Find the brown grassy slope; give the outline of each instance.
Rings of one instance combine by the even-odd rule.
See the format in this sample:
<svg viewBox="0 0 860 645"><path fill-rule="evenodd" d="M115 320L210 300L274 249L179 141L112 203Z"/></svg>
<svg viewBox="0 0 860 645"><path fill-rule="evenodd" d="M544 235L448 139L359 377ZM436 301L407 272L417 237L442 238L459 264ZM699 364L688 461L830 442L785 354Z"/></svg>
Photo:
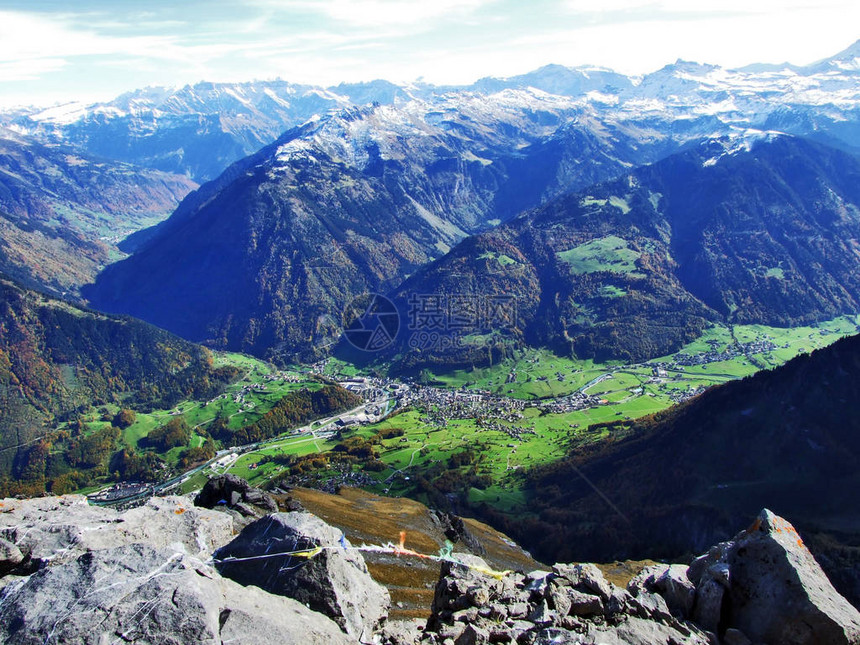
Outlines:
<svg viewBox="0 0 860 645"><path fill-rule="evenodd" d="M297 488L291 491L292 496L300 500L307 510L342 530L353 545L398 543L401 530L406 530L405 546L422 553L435 554L444 546L446 538L438 523L434 522L430 510L421 503L409 499L380 497L358 489L342 488L336 496L310 489ZM425 618L429 616L434 587L439 577L439 563L414 557L399 557L387 554L365 553L365 558L372 576L389 589L392 599L391 618ZM530 571L539 568L545 568L501 533L476 520L464 519L467 528L486 551L480 554L492 568ZM462 544L455 544L454 551L470 551Z"/></svg>

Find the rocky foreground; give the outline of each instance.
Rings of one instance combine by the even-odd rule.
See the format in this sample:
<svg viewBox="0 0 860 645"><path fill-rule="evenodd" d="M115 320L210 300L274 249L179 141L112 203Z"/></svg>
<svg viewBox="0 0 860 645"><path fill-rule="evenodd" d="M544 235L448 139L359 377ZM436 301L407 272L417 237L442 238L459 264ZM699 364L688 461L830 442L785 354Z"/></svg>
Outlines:
<svg viewBox="0 0 860 645"><path fill-rule="evenodd" d="M481 644L490 643L675 644L860 644L860 613L835 591L790 523L765 510L748 529L687 565L657 565L646 568L623 588L611 584L594 564L557 564L545 571L490 573L485 562L472 554L456 554L442 564L428 621L388 621L389 591L370 576L363 557L337 528L302 510L279 512L272 498L241 483L214 479L196 500L186 497L157 498L124 513L88 505L81 495L0 501L0 643L290 643Z"/></svg>

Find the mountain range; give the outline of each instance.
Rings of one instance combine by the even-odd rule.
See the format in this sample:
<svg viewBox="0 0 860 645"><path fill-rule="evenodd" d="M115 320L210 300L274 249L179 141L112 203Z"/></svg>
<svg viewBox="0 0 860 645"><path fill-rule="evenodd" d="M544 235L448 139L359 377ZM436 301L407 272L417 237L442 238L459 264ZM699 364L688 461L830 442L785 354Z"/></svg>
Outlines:
<svg viewBox="0 0 860 645"><path fill-rule="evenodd" d="M517 300L516 319L501 329L519 342L554 347L561 353L602 360L638 361L670 353L699 335L707 322L793 326L860 310L860 247L860 162L852 155L792 136L762 133L710 140L615 179L554 200L488 232L467 239L438 261L427 265L399 287L396 298L404 320L409 316L409 299L416 294L441 294L449 299L465 294L484 302L510 295ZM413 352L412 363L448 360L432 347ZM474 326L465 335L497 333L499 329ZM483 346L478 343L472 363L479 363Z"/></svg>
<svg viewBox="0 0 860 645"><path fill-rule="evenodd" d="M553 208L567 212L585 199L604 222L599 236L584 212L565 220L568 248L555 248L556 255L505 264L508 274L532 263L534 274L516 291L525 318L539 314L541 329L525 320L520 335L528 342L553 344L584 355L642 357L674 348L697 333L708 319L789 324L852 309L856 304L854 232L856 198L850 184L857 133L852 129L859 98L856 46L815 66L728 70L680 61L642 78L628 79L604 70L551 67L511 79L485 79L467 88L399 87L386 82L294 93L297 98L326 95L338 106L380 94L381 101L317 114L254 154L239 160L183 203L168 222L147 233L133 257L109 267L85 293L94 306L140 317L195 341L287 360L324 355L337 339L348 303L369 292L400 293L415 286L427 294L427 284L400 282L421 269L439 285L441 268L459 263L456 255L441 257L459 242L560 197ZM793 161L767 171L753 158L728 152L786 132L807 136L848 153L797 144L791 151ZM699 240L684 209L701 210L713 196L728 210L745 209L745 230L727 241L712 243L736 216L724 213L703 214L713 228ZM506 238L518 225L524 256L540 254L548 238L529 231L545 211L466 245ZM576 270L577 257L599 255L615 243L614 253L627 258L628 271ZM534 280L554 270L569 289L583 289L578 303L558 291L558 302L538 298ZM560 198L619 176L649 184L651 188L600 185L591 194ZM627 196L633 200L645 231L641 236L630 227ZM236 91L205 86L205 96L234 97ZM702 180L701 193L683 195L688 183ZM199 114L206 104L187 101L184 109ZM573 270L558 272L559 258L572 260ZM635 347L606 339L630 336ZM640 180L630 172L649 163ZM790 144L775 141L774 156ZM782 213L776 224L765 213ZM808 184L796 179L812 171Z"/></svg>
<svg viewBox="0 0 860 645"><path fill-rule="evenodd" d="M276 81L271 82L224 84L203 82L178 89L151 87L125 94L109 102L87 106L75 103L55 106L47 109L23 109L6 114L6 124L50 142L65 142L101 156L173 173L185 174L199 182L215 178L230 164L271 142L287 128L301 123L318 113L350 105L349 100L322 89Z"/></svg>
<svg viewBox="0 0 860 645"><path fill-rule="evenodd" d="M643 137L687 139L721 133L728 126L780 130L856 151L860 148L857 77L860 72L860 41L836 55L805 67L790 65L754 65L734 70L680 60L645 76L626 76L604 68L549 65L532 72L507 78L485 78L466 86L436 86L418 83L400 85L380 80L325 88L278 81L235 83L200 83L179 88L153 87L131 92L107 102L89 105L74 103L46 108L21 108L0 113L0 124L51 142L63 141L93 154L174 173L185 174L199 183L217 177L228 165L274 141L281 133L315 116L345 108L373 104L402 105L414 100L432 102L457 97L489 96L505 90L534 89L542 93L574 99L585 110L593 111L603 121L611 121L642 129Z"/></svg>
<svg viewBox="0 0 860 645"><path fill-rule="evenodd" d="M191 339L265 355L317 355L340 336L341 314L352 299L367 292L389 290L421 266L445 253L456 243L554 195L612 177L646 155L624 131L612 132L585 116L567 99L523 91L506 91L493 96L432 103L413 101L401 107L383 106L352 108L289 131L274 144L239 162L185 200L170 219L155 230L131 258L107 268L85 295L96 307L137 316Z"/></svg>

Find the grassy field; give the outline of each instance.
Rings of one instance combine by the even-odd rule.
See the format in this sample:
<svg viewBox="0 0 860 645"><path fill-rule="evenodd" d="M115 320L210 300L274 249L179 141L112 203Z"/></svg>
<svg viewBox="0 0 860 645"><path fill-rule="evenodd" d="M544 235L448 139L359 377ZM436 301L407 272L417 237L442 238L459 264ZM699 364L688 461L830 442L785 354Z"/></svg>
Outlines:
<svg viewBox="0 0 860 645"><path fill-rule="evenodd" d="M172 417L181 415L193 429L201 429L219 417L228 417L230 427L237 428L255 421L272 408L277 401L288 393L300 388L317 389L322 385L295 371L279 371L269 364L245 355L233 353L216 353L215 366L231 365L243 370L243 376L227 388L223 394L210 401L184 401L171 410L158 410L148 414L139 413L134 424L123 431L123 442L130 447L136 448L144 437L155 428L165 424ZM192 438L191 446L202 444L202 438Z"/></svg>
<svg viewBox="0 0 860 645"><path fill-rule="evenodd" d="M242 376L226 388L224 393L209 401L185 401L168 410L157 410L147 413L138 412L133 424L123 429L120 439L121 446L134 450L143 450L142 440L153 430L164 425L173 418L181 416L193 430L188 445L176 447L159 454L169 466L176 466L183 449L203 446L206 426L217 418L226 417L233 429L254 422L269 410L285 395L297 389L304 388L313 390L323 387L321 383L296 370L277 370L273 365L239 353L214 353L215 366L233 366L242 370ZM110 420L120 409L119 405L109 404L92 410L84 416L85 434L97 431L111 424ZM195 484L202 485L206 477L196 476L193 484L186 483L183 489L193 490ZM306 447L309 452L327 449L323 444ZM252 463L246 459L243 463Z"/></svg>
<svg viewBox="0 0 860 645"><path fill-rule="evenodd" d="M640 253L630 248L625 240L616 236L609 236L597 239L562 252L557 253L558 258L569 265L571 272L575 274L581 274L605 271L616 273L635 274L635 262L640 258Z"/></svg>
<svg viewBox="0 0 860 645"><path fill-rule="evenodd" d="M455 371L445 374L434 374L435 381L447 387L456 388L466 387L483 390L520 399L541 399L567 395L585 385L605 372L612 364L594 364L591 360L583 361L557 356L549 350L526 350L519 358L490 367ZM513 381L509 383L509 373L514 375ZM559 380L558 373L563 374L564 380Z"/></svg>
<svg viewBox="0 0 860 645"><path fill-rule="evenodd" d="M487 251L482 254L478 256L478 259L496 260L500 266L504 267L517 263L514 259L504 254L500 254L496 252L491 251Z"/></svg>
<svg viewBox="0 0 860 645"><path fill-rule="evenodd" d="M682 383L668 383L666 389L693 389L753 374L759 369L779 366L795 356L830 344L843 336L860 331L860 316L846 316L814 325L789 329L755 325L733 326L717 325L707 329L701 337L685 346L676 354L657 358L642 364L626 366L616 362L597 364L590 360L580 360L557 356L547 350L525 350L517 358L489 367L434 374L434 380L445 387L478 389L525 400L565 396L582 388L596 378L619 369L648 379L657 364L674 362L679 354L696 355L730 350L735 343L768 342L776 346L772 350L698 366L687 366L672 372ZM599 393L599 389L588 389L589 393Z"/></svg>
<svg viewBox="0 0 860 645"><path fill-rule="evenodd" d="M679 397L713 385L755 373L761 366L770 367L779 365L800 353L822 347L847 334L857 332L860 317L845 317L824 323L790 330L761 326L714 327L678 353L636 365L602 364L559 357L545 350L530 350L513 360L488 368L434 375L438 384L453 388L473 388L528 400L565 395L579 390L603 400L603 405L554 415L529 406L515 423L496 421L503 429L483 427L478 419L449 420L445 427L434 424L424 411L411 409L354 432L367 437L383 429L402 428L405 435L382 441L380 458L388 467L380 473L369 473L377 482L370 489L391 495L414 494L412 479L429 468L446 463L451 456L469 449L477 456L473 465L478 475L487 475L492 483L484 489L472 488L469 494L471 502L487 502L502 510L515 511L524 501L519 473L524 469L562 457L572 445L604 440L612 430L588 428L594 424L635 419L667 408ZM320 443L306 440L291 445L287 443L276 450L306 455ZM716 359L731 351L732 357L699 365L679 363L704 355ZM239 462L231 472L248 475L257 481L272 474L246 471L245 462ZM738 350L738 343L744 343L750 354ZM324 442L318 449L325 451L332 445ZM247 463L259 458L253 452ZM517 432L503 431L508 426Z"/></svg>
<svg viewBox="0 0 860 645"><path fill-rule="evenodd" d="M410 410L366 429L403 428L405 435L383 441L380 459L389 467L384 472L371 474L378 482L370 488L376 492L402 495L410 489L409 472L419 473L428 466L446 462L450 456L469 449L476 455L475 467L478 475L488 475L492 482L486 489L473 488L470 494L474 501L486 501L503 510L514 510L524 499L517 471L562 457L568 450L572 442L583 443L601 440L608 431L589 431L588 426L595 423L617 420L616 411L611 405L563 414L542 414L535 408L528 409L518 428L526 430L517 438L499 430L480 427L479 422L471 419L451 420L446 427L434 426L422 420L422 412ZM640 416L664 407L654 405L627 409L630 416Z"/></svg>
<svg viewBox="0 0 860 645"><path fill-rule="evenodd" d="M449 419L446 425L439 425L423 410L409 409L371 425L348 431L368 438L382 430L401 428L404 435L382 440L378 455L386 470L367 473L375 482L370 489L390 495L415 494L415 476L446 466L451 456L470 450L475 456L469 467L486 480L483 487L469 490L470 501L489 503L502 510L514 511L523 505L522 470L562 457L574 445L604 440L609 433L624 429L588 428L594 424L635 419L664 409L680 398L710 386L752 374L760 368L778 366L798 354L821 347L860 329L860 315L794 329L759 326L715 326L677 353L639 364L598 363L557 356L546 350L528 350L506 362L487 368L432 375L438 386L482 390L536 404L545 399L581 392L598 398L602 403L588 409L552 414L530 404L518 419ZM181 403L177 408L139 415L133 425L123 431L122 441L132 448L153 429L167 422L174 414L182 414L192 428L202 431L217 415L228 417L234 426L255 421L283 395L299 387L319 387L298 371L279 372L264 362L237 354L219 354L216 360L242 368L244 376L214 401ZM266 459L283 455L301 456L330 451L337 442L312 435L282 436L225 464L213 465L182 484L184 493L199 488L209 476L230 471L258 486L287 474L285 465ZM341 361L329 360L323 370L330 375L354 375L357 368ZM174 464L183 447L171 450L165 457ZM195 432L189 445L201 445L203 437ZM92 418L92 430L108 422ZM316 426L315 433L327 430Z"/></svg>
<svg viewBox="0 0 860 645"><path fill-rule="evenodd" d="M300 456L326 452L332 449L336 442L312 436L303 435L299 436L290 436L269 442L262 448L245 453L225 465L211 464L181 485L182 492L189 492L199 489L209 477L227 473L233 474L246 480L253 485L260 486L284 474L285 466L272 462L261 463L264 457L274 457L280 455L291 455Z"/></svg>

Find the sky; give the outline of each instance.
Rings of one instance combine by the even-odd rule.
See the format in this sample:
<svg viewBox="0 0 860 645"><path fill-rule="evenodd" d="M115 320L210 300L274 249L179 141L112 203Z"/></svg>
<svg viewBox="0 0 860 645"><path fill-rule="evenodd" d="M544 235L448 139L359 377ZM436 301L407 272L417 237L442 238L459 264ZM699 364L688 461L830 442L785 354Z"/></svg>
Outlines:
<svg viewBox="0 0 860 645"><path fill-rule="evenodd" d="M397 82L423 81L439 84L464 84L485 76L512 76L552 63L571 66L598 65L629 74L645 74L679 59L735 67L757 62L807 64L834 54L860 39L860 2L853 0L0 0L0 106L107 100L123 92L151 85L176 86L203 81L240 81L275 78L324 86L382 78Z"/></svg>

